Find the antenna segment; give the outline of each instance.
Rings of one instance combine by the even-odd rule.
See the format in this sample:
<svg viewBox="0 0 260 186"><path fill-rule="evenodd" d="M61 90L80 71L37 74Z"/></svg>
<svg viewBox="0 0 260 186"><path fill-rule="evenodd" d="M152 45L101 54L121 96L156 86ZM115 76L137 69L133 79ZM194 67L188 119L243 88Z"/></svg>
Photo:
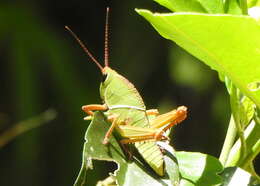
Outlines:
<svg viewBox="0 0 260 186"><path fill-rule="evenodd" d="M109 67L109 52L108 47L109 49L108 44L108 39L109 25L108 21L109 17L109 7L107 7L106 11L106 15L105 30L105 41L104 46L105 44L104 49L104 60L106 68L108 65Z"/></svg>
<svg viewBox="0 0 260 186"><path fill-rule="evenodd" d="M71 34L76 40L80 45L87 55L91 58L93 62L95 62L98 67L99 67L102 73L103 69L103 68L100 64L94 57L83 43L73 31L67 26L64 27L71 33Z"/></svg>

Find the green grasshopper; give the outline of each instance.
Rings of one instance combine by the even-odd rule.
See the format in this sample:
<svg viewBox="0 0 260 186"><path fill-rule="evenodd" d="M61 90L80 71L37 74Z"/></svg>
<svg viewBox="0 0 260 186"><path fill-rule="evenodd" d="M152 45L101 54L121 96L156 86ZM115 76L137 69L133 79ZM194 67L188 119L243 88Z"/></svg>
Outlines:
<svg viewBox="0 0 260 186"><path fill-rule="evenodd" d="M108 119L112 123L103 140L103 144L107 144L114 129L119 133L122 138L119 142L124 145L133 143L141 155L144 159L158 175L163 176L164 174L164 164L163 155L159 147L156 143L156 141L165 140L169 138L165 136L165 131L169 129L176 124L179 123L185 119L187 114L187 109L185 106L181 106L176 109L164 114L160 115L157 109L146 110L144 102L133 84L131 83L125 78L109 67L108 46L108 20L109 8L107 8L105 30L105 51L104 60L105 66L103 67L93 56L86 47L74 33L67 27L66 28L78 42L86 53L98 67L104 77L104 81L101 82L100 89L100 95L104 103L105 104L97 104L85 105L81 108L89 115L83 119L88 120L92 119L93 111L104 111ZM152 117L155 119L150 119Z"/></svg>

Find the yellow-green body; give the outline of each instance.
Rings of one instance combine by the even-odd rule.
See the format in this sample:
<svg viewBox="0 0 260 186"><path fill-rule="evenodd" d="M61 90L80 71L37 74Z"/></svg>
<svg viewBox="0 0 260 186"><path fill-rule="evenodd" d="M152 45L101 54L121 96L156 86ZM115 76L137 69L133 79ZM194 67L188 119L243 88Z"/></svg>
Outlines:
<svg viewBox="0 0 260 186"><path fill-rule="evenodd" d="M103 73L106 77L105 81L101 83L100 88L100 93L101 97L105 104L108 108L107 113L108 116L116 116L117 124L115 128L118 133L124 138L131 138L131 135L138 135L138 132L135 134L134 130L125 130L126 126L141 128L145 130L149 130L150 126L147 114L145 105L140 95L134 86L125 78L119 74L115 71L108 67L104 67ZM144 159L152 168L158 175L162 176L164 173L164 164L163 155L160 149L156 144L155 140L151 141L139 142L133 143L141 155Z"/></svg>

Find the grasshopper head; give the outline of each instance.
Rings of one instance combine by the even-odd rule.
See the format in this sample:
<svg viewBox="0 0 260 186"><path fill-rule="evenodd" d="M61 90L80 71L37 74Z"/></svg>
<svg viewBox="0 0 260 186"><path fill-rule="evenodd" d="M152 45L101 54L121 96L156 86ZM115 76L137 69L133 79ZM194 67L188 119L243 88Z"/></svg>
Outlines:
<svg viewBox="0 0 260 186"><path fill-rule="evenodd" d="M115 81L114 77L118 75L118 73L110 68L111 67L105 66L102 70L102 81L100 85L100 94L102 99L104 100L104 94L107 88L114 88L110 86L109 86L114 79Z"/></svg>
<svg viewBox="0 0 260 186"><path fill-rule="evenodd" d="M101 72L102 72L102 83L103 83L107 80L111 70L112 70L112 69L108 67L104 67Z"/></svg>

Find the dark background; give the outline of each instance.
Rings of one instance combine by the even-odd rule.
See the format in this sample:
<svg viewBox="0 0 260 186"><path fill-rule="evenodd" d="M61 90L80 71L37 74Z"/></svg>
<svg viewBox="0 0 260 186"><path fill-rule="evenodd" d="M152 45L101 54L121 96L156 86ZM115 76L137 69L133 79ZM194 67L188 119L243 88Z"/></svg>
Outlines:
<svg viewBox="0 0 260 186"><path fill-rule="evenodd" d="M110 21L110 58L111 66L132 82L140 92L148 108L159 108L161 113L168 111L179 105L186 105L189 110L188 120L177 126L172 137L174 146L177 150L196 151L210 154L218 157L224 140L226 130L229 120L230 112L228 95L223 84L218 80L218 74L178 47L173 43L159 36L153 28L140 16L133 10L137 8L144 8L160 12L170 12L149 0L140 1L136 0L122 1L116 0L108 2L104 0L92 1L64 1L42 0L28 1L1 1L0 6L0 95L1 131L6 130L19 121L35 116L49 108L54 108L58 114L55 120L45 125L20 135L0 150L0 185L72 185L76 178L81 164L81 157L84 140L84 134L89 122L83 120L84 114L81 110L82 104L101 103L99 96L99 85L101 78L99 70L90 60L71 36L63 27L69 25L80 37L96 57L103 63L105 10L107 5L111 7ZM110 164L95 163L96 171L91 171L89 175L89 185L95 184L97 180L104 179L108 174L105 169L112 169Z"/></svg>

